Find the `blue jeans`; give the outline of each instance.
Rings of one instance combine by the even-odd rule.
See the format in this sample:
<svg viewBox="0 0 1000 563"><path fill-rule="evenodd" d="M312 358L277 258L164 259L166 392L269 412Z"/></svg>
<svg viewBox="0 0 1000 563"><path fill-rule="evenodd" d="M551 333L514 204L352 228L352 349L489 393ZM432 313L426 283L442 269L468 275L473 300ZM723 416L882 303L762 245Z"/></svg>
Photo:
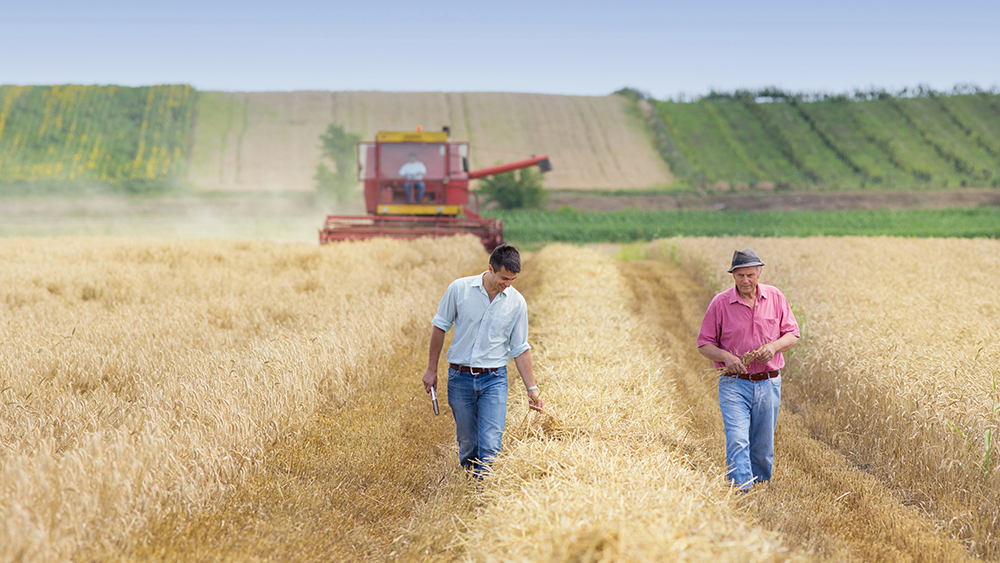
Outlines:
<svg viewBox="0 0 1000 563"><path fill-rule="evenodd" d="M455 419L460 462L464 468L474 470L480 475L487 470L492 461L500 452L506 416L508 391L507 370L505 366L495 370L474 375L467 372L460 372L450 368L448 374L448 402Z"/></svg>
<svg viewBox="0 0 1000 563"><path fill-rule="evenodd" d="M422 200L424 196L425 190L425 185L423 181L406 181L404 184L407 200L412 203L414 201L412 193L412 189L414 184L415 184L418 190L418 194L417 201Z"/></svg>
<svg viewBox="0 0 1000 563"><path fill-rule="evenodd" d="M754 483L771 480L774 446L774 435L780 403L781 379L780 375L774 378L754 382L727 376L719 377L719 403L725 428L726 446L727 475L731 482L742 490L748 491Z"/></svg>

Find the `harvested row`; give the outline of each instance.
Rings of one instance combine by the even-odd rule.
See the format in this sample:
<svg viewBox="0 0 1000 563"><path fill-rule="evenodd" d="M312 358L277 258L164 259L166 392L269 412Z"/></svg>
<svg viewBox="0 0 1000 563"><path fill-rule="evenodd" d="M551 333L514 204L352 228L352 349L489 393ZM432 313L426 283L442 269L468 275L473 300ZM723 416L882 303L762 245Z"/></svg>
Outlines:
<svg viewBox="0 0 1000 563"><path fill-rule="evenodd" d="M371 375L351 403L320 409L297 433L268 447L261 469L252 471L245 482L194 515L158 519L142 531L140 545L117 560L247 560L266 556L289 561L399 559L408 561L517 559L542 561L617 558L648 560L715 557L735 561L770 561L793 557L774 535L749 524L721 479L721 469L693 451L677 397L664 371L673 364L629 310L630 291L611 259L573 247L550 247L528 261L518 284L532 302L532 340L552 415L529 415L518 377L512 368L508 442L495 476L478 488L458 470L453 426L442 387L442 417L433 417L418 382L427 342L427 320L416 322L387 361L357 366ZM581 274L594 282L589 294L571 290L574 276ZM601 287L611 297L595 308L580 307L573 295L597 304ZM432 307L441 288L428 286L422 293ZM596 327L585 336L579 327Z"/></svg>
<svg viewBox="0 0 1000 563"><path fill-rule="evenodd" d="M513 377L505 452L496 464L496 477L485 481L481 505L458 544L469 560L579 561L619 560L656 561L692 559L720 561L767 561L800 559L779 537L747 522L716 466L700 471L686 435L685 408L666 373L673 363L670 352L657 346L649 328L630 313L630 290L613 261L591 250L554 244L538 252L526 266L522 286L528 299L535 364L549 415L528 414L521 383Z"/></svg>
<svg viewBox="0 0 1000 563"><path fill-rule="evenodd" d="M863 471L831 447L813 438L789 393L810 375L789 367L783 373L784 400L776 434L774 477L767 485L758 485L742 505L749 515L766 528L779 533L784 542L812 555L815 560L836 561L965 562L972 559L960 542L939 531L938 525L919 510L900 501L894 490ZM659 344L678 353L668 370L675 381L680 402L687 408L689 438L700 457L707 458L697 466L704 472L725 464L723 427L718 402L718 373L693 345L704 313L713 293L704 287L700 276L688 276L672 259L640 259L642 247L635 247L624 254L634 258L619 265L634 294L633 312L652 327ZM792 350L802 350L804 343Z"/></svg>
<svg viewBox="0 0 1000 563"><path fill-rule="evenodd" d="M797 309L806 337L794 364L802 376L788 380L789 405L800 411L811 435L833 446L856 465L889 487L903 504L915 506L980 558L994 559L1000 556L1000 539L995 534L1000 516L1000 487L995 468L994 449L1000 413L997 363L1000 357L1000 297L993 288L995 273L1000 265L1000 243L993 240L863 238L858 237L793 239L681 238L662 241L658 246L716 289L731 283L725 271L733 249L753 246L765 262L765 282L779 286Z"/></svg>
<svg viewBox="0 0 1000 563"><path fill-rule="evenodd" d="M67 560L75 554L126 549L146 522L176 512L196 512L243 482L271 445L302 426L320 405L347 402L364 383L354 366L388 362L404 332L432 315L434 304L413 288L440 288L457 275L482 264L483 252L477 241L466 238L408 243L381 240L326 248L258 242L79 239L11 239L0 244L0 289L0 521L0 559Z"/></svg>

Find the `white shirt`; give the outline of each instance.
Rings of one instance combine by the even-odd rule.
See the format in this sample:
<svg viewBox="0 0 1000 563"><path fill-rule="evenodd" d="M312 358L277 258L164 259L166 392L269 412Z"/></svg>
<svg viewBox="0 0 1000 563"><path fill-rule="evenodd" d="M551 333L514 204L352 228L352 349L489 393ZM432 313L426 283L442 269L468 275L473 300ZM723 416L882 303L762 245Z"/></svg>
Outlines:
<svg viewBox="0 0 1000 563"><path fill-rule="evenodd" d="M483 285L483 274L456 279L449 286L440 302L437 313L433 319L432 324L446 332L454 325L455 331L447 356L448 362L478 368L500 368L508 363L507 357L516 358L531 348L527 342L528 327L526 302L521 294L511 286L496 295L492 302Z"/></svg>
<svg viewBox="0 0 1000 563"><path fill-rule="evenodd" d="M399 171L399 176L405 177L409 179L420 179L427 173L425 165L419 161L415 161L413 162L407 162L403 164Z"/></svg>

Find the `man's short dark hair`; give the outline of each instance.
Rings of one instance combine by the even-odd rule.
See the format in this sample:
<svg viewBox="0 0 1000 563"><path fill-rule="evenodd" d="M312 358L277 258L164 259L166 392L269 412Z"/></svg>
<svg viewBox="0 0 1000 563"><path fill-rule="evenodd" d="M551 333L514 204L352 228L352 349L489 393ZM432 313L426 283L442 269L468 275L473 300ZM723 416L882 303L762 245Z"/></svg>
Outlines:
<svg viewBox="0 0 1000 563"><path fill-rule="evenodd" d="M514 247L507 244L502 244L494 249L491 254L489 262L493 269L494 273L499 273L501 268L505 268L508 272L515 273L519 273L521 268L519 251Z"/></svg>

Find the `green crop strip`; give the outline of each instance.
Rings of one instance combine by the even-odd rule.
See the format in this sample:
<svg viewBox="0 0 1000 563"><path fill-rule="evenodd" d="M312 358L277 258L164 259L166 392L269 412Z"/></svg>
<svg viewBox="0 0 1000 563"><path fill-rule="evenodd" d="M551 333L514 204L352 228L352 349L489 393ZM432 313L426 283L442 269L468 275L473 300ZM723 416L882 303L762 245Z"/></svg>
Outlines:
<svg viewBox="0 0 1000 563"><path fill-rule="evenodd" d="M728 130L710 101L703 100L699 103L703 103L706 109L713 120L723 138L727 144L753 176L751 182L759 180L766 177L766 176L747 156L740 145L735 142Z"/></svg>
<svg viewBox="0 0 1000 563"><path fill-rule="evenodd" d="M929 130L916 122L909 113L897 99L890 97L887 101L889 105L901 115L906 123L915 130L926 143L933 148L936 153L944 160L952 164L957 172L979 179L986 179L981 177L967 161L945 147L943 143L939 142Z"/></svg>
<svg viewBox="0 0 1000 563"><path fill-rule="evenodd" d="M806 104L800 103L796 97L790 97L789 102L792 106L809 125L811 129L826 147L830 149L840 160L852 170L866 179L873 182L881 182L883 179L881 175L875 173L858 163L847 151L842 148L828 135L820 128L816 121L805 108Z"/></svg>
<svg viewBox="0 0 1000 563"><path fill-rule="evenodd" d="M929 182L932 176L928 171L916 169L904 163L891 145L891 140L887 137L877 135L873 129L857 113L854 109L853 104L845 99L839 103L844 104L848 114L857 126L862 135L884 155L888 161L902 171L912 176L916 179L922 182Z"/></svg>
<svg viewBox="0 0 1000 563"><path fill-rule="evenodd" d="M764 112L751 93L746 91L736 92L735 99L747 107L768 134L787 160L800 170L808 181L815 182L821 182L820 175L806 164L803 158L782 132L781 128L776 125L768 113Z"/></svg>
<svg viewBox="0 0 1000 563"><path fill-rule="evenodd" d="M980 92L980 96L984 99L987 104L994 112L1000 118L1000 103L998 103L997 95L991 95L984 92Z"/></svg>
<svg viewBox="0 0 1000 563"><path fill-rule="evenodd" d="M986 152L1000 163L1000 150L985 138L962 121L948 106L942 96L932 92L930 96L938 105L942 112L946 114L955 126L959 128L964 133L975 143Z"/></svg>
<svg viewBox="0 0 1000 563"><path fill-rule="evenodd" d="M528 210L508 211L496 215L505 222L505 236L516 243L534 245L556 242L581 243L627 243L676 236L753 236L776 237L839 236L970 237L1000 238L1000 208L993 207L922 210L770 211L761 212L693 210L658 211L633 209L613 212L584 212L566 209L555 211Z"/></svg>

